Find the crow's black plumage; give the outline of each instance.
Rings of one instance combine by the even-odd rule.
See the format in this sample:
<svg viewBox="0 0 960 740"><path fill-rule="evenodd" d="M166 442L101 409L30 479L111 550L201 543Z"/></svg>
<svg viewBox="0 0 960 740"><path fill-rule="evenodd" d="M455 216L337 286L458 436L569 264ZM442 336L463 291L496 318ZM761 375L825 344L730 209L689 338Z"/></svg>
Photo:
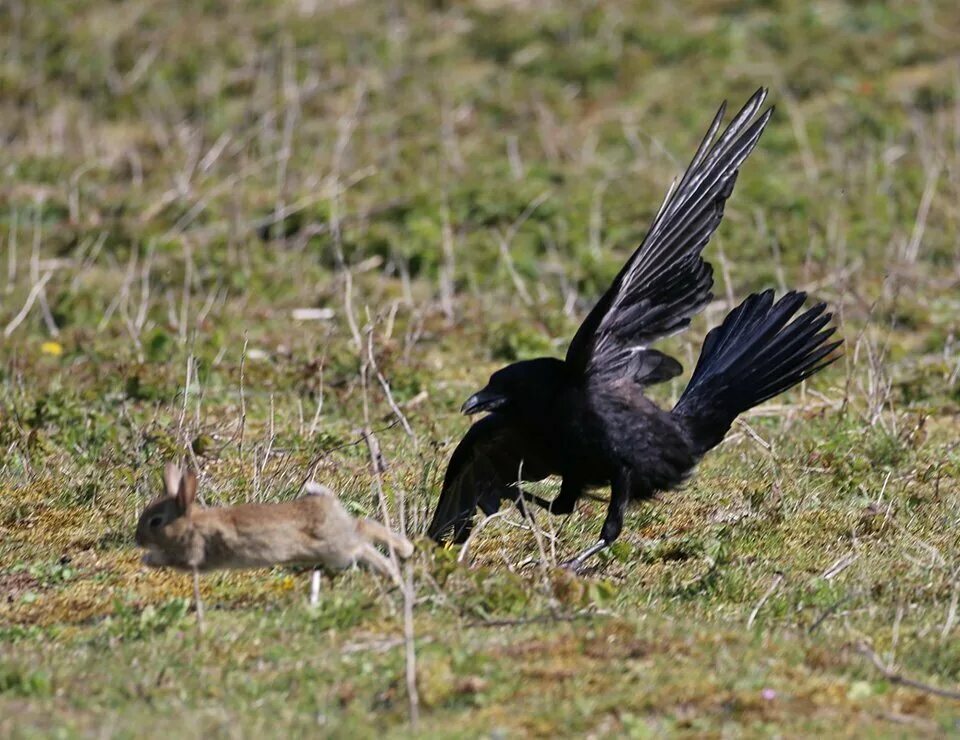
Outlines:
<svg viewBox="0 0 960 740"><path fill-rule="evenodd" d="M697 366L681 398L671 411L662 410L644 395L643 388L681 374L680 362L648 346L658 339L683 330L712 297L712 268L700 255L719 223L741 165L753 150L773 110L759 114L767 91L760 89L718 137L725 107L720 109L684 175L669 192L645 238L576 332L564 359L545 358L515 363L492 374L487 386L465 402L463 413L490 412L471 427L453 454L428 534L436 540L465 540L477 508L490 515L505 499L532 502L559 514L569 514L588 488L610 484L611 496L599 543L570 562L575 566L619 537L627 504L681 484L705 452L719 443L738 414L785 390L832 362L840 342L831 342L830 316L822 303L794 318L806 295L792 291L775 303L772 291L749 296L706 336ZM550 475L563 476L560 491L551 502L521 490L519 482L541 480Z"/></svg>

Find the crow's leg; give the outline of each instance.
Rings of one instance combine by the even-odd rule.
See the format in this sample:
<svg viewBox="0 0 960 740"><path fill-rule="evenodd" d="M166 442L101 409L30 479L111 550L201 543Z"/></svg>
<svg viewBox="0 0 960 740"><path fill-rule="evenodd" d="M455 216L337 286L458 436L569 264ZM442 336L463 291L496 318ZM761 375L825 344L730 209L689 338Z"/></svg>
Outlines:
<svg viewBox="0 0 960 740"><path fill-rule="evenodd" d="M601 551L610 546L619 536L622 530L624 516L628 504L631 499L631 476L629 471L622 471L612 483L607 515L601 533L600 541L588 548L563 564L563 567L578 573L582 568L585 562Z"/></svg>
<svg viewBox="0 0 960 740"><path fill-rule="evenodd" d="M592 557L597 553L607 548L611 543L601 538L600 541L583 551L573 558L563 563L561 567L576 573L580 573L586 561Z"/></svg>

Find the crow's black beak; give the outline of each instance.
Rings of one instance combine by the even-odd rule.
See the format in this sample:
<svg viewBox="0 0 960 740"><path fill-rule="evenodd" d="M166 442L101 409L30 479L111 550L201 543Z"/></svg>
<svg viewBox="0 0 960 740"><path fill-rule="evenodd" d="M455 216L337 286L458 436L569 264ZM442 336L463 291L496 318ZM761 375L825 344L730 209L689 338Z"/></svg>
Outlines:
<svg viewBox="0 0 960 740"><path fill-rule="evenodd" d="M472 415L481 412L488 411L492 411L503 406L508 401L507 397L489 389L485 388L468 398L461 408L461 413L468 415Z"/></svg>

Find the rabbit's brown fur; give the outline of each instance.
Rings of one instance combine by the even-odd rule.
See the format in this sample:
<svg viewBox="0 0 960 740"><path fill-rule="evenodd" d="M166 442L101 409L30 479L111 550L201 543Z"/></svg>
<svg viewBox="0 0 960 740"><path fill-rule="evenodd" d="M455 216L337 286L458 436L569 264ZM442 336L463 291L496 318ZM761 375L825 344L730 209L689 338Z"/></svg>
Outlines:
<svg viewBox="0 0 960 740"><path fill-rule="evenodd" d="M192 471L181 472L174 466L168 465L164 474L166 494L149 505L140 517L136 534L136 543L147 550L142 562L150 567L169 567L189 571L265 567L290 564L321 565L328 570L342 570L359 562L398 581L399 576L392 562L373 546L375 542L392 547L398 556L405 558L413 553L413 543L371 519L357 520L346 511L338 499L329 489L314 483L306 484L307 495L289 502L272 504L246 504L227 507L201 508L195 502L197 481Z"/></svg>

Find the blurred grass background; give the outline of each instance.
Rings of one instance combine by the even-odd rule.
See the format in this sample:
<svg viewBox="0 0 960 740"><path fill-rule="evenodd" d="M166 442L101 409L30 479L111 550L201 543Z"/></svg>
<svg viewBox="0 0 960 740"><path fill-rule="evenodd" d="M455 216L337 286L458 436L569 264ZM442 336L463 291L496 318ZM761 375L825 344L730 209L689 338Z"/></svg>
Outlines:
<svg viewBox="0 0 960 740"><path fill-rule="evenodd" d="M454 552L423 547L413 566L421 732L434 736L537 734L942 734L959 728L956 703L891 681L892 670L946 690L960 685L958 503L960 127L960 11L949 2L665 3L515 1L388 3L9 0L0 6L0 731L5 735L409 734L400 599L367 573L348 573L326 588L320 609L306 609L306 577L285 571L216 575L204 579L210 625L202 641L195 634L186 577L142 570L131 536L138 511L160 489L160 464L186 452L199 469L207 504L290 498L309 475L335 486L357 513L378 513L362 427L375 429L388 467L383 484L414 534L424 527L450 452L467 425L458 404L504 361L562 352L575 327L630 253L723 99L735 106L763 84L778 112L740 177L723 225L706 253L717 269L716 300L688 333L665 344L690 369L705 331L752 289L803 288L835 308L847 342L845 358L813 382L751 413L685 489L631 512L621 545L582 581L545 568L594 539L604 504L586 501L568 522L540 519L548 551L512 515L489 524L460 568ZM656 392L670 404L684 379Z"/></svg>

